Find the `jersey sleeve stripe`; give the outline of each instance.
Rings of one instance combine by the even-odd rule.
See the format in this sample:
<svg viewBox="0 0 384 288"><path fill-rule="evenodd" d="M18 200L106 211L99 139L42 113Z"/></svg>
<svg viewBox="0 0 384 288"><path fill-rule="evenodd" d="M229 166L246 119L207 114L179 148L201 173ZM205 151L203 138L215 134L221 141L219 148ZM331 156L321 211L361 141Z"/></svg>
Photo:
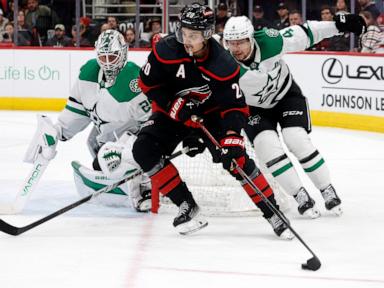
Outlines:
<svg viewBox="0 0 384 288"><path fill-rule="evenodd" d="M153 48L153 52L157 60L162 63L167 64L178 64L184 62L191 62L193 61L189 58L182 58L178 59L168 60L161 58L157 51L156 46Z"/></svg>
<svg viewBox="0 0 384 288"><path fill-rule="evenodd" d="M201 66L197 67L203 72L212 78L217 80L220 81L225 81L229 80L233 78L238 74L240 70L240 66L237 66L236 70L231 74L225 77L221 77L213 73Z"/></svg>
<svg viewBox="0 0 384 288"><path fill-rule="evenodd" d="M77 109L68 105L66 105L65 108L66 109L74 113L84 116L88 117L88 113L86 111Z"/></svg>
<svg viewBox="0 0 384 288"><path fill-rule="evenodd" d="M76 99L70 96L69 99L71 101L79 104L82 105L82 103Z"/></svg>
<svg viewBox="0 0 384 288"><path fill-rule="evenodd" d="M298 26L302 28L308 37L310 41L310 45L308 46L310 47L314 45L314 39L313 34L310 28L308 27L310 26L299 25Z"/></svg>
<svg viewBox="0 0 384 288"><path fill-rule="evenodd" d="M249 110L248 106L244 107L238 108L233 108L225 110L221 112L220 111L220 115L223 119L224 117L227 113L228 113L232 112L237 111L244 114L247 118L249 115Z"/></svg>

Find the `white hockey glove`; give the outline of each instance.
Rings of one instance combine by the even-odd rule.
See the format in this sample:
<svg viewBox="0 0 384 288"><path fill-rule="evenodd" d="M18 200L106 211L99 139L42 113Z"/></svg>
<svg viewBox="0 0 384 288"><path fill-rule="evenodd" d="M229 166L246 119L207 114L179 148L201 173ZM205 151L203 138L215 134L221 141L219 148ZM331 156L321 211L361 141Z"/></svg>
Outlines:
<svg viewBox="0 0 384 288"><path fill-rule="evenodd" d="M55 157L57 152L56 149L57 143L60 136L60 127L54 125L49 117L42 115L37 114L37 127L36 131L26 152L24 156L24 162L31 163L35 163L39 155L45 160L49 161Z"/></svg>
<svg viewBox="0 0 384 288"><path fill-rule="evenodd" d="M101 168L104 174L108 177L112 179L120 179L126 174L133 170L140 169L140 167L133 158L132 151L133 144L137 137L133 135L123 134L118 141L114 142L108 142L104 144L101 148L98 153L98 161Z"/></svg>

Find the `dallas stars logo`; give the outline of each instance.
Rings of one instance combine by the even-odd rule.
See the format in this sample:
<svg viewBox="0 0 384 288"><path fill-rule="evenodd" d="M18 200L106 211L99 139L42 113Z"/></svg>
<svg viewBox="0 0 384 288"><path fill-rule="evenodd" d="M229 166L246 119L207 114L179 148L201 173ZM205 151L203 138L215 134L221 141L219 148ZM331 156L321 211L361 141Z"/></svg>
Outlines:
<svg viewBox="0 0 384 288"><path fill-rule="evenodd" d="M97 107L96 109L97 104L95 104L91 110L86 109L89 114L89 117L95 126L99 133L101 133L100 127L105 124L110 123L101 119L97 112Z"/></svg>
<svg viewBox="0 0 384 288"><path fill-rule="evenodd" d="M278 72L272 71L274 73L268 73L267 80L265 86L257 93L252 95L258 97L259 97L259 104L261 104L267 101L270 96L277 92L279 88L278 86L280 75L281 70L281 66L277 69L275 70ZM272 99L271 104L274 102Z"/></svg>

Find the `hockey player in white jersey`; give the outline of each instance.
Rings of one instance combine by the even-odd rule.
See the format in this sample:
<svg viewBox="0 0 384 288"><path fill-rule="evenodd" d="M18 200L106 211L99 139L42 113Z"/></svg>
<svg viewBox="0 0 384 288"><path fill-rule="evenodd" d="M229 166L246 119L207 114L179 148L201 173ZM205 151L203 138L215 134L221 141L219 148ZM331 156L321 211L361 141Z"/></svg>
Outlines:
<svg viewBox="0 0 384 288"><path fill-rule="evenodd" d="M131 156L127 155L131 153L130 148L136 138L135 134L139 132L141 124L147 120L151 113L151 108L150 104L138 85L139 66L127 60L128 52L128 47L122 34L114 30L106 30L99 36L95 46L97 57L86 62L80 69L80 73L73 86L65 108L59 115L57 123L53 124L48 117L39 117L39 125L38 130L27 152L25 161L33 163L39 156L49 160L55 157L57 140L66 141L84 129L92 122L93 127L88 138L88 146L91 153L94 158L93 169L89 169L76 162L72 163L77 190L83 197L105 186L115 183L117 179L123 177L127 171L139 168ZM132 206L139 212L150 211L150 203L151 189L149 177L141 176L107 193L101 195L94 200L107 205L118 206ZM121 165L122 152L127 160Z"/></svg>
<svg viewBox="0 0 384 288"><path fill-rule="evenodd" d="M277 130L278 123L280 125L282 137L287 147L299 161L302 167L314 184L320 191L324 199L326 209L337 215L342 214L341 201L331 183L330 174L323 158L310 139L311 123L307 101L300 89L293 79L288 67L281 58L286 52L302 51L308 48L324 39L346 32L362 33L366 27L362 18L357 15L349 14L336 16L335 21L308 21L303 25L295 25L278 31L274 29L265 29L255 32L250 20L246 16L232 17L227 21L224 31L224 44L241 66L240 86L246 97L247 103L250 107L250 116L246 131L248 137L254 144L256 155L267 167L283 188L297 200L299 213L306 215L311 218L316 218L321 215L313 200L304 187L289 158L284 151Z"/></svg>

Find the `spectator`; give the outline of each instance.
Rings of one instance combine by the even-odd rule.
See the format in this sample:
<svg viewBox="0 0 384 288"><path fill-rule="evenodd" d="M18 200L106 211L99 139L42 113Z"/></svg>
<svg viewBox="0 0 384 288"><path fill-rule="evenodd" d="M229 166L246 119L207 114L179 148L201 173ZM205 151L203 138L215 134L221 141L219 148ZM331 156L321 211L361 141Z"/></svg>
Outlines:
<svg viewBox="0 0 384 288"><path fill-rule="evenodd" d="M329 51L330 44L331 38L325 38L320 42L313 46L310 50L317 51ZM320 11L321 17L321 21L333 21L333 17L334 17L330 7L326 5L324 6L322 6Z"/></svg>
<svg viewBox="0 0 384 288"><path fill-rule="evenodd" d="M9 21L13 22L14 14L14 1L12 0L8 2L8 9L5 9L7 10L2 12L6 12L4 14Z"/></svg>
<svg viewBox="0 0 384 288"><path fill-rule="evenodd" d="M302 25L303 23L301 14L298 10L294 10L289 13L289 22L290 26L297 25Z"/></svg>
<svg viewBox="0 0 384 288"><path fill-rule="evenodd" d="M52 38L47 41L46 46L61 47L68 47L73 46L72 41L72 39L65 35L65 26L62 24L59 24L55 25L55 34Z"/></svg>
<svg viewBox="0 0 384 288"><path fill-rule="evenodd" d="M56 12L47 6L43 5L40 5L38 0L27 0L27 9L25 17L25 21L28 26L32 28L32 32L36 40L32 42L39 42L32 45L37 45L41 46L41 45L47 38L47 31L53 27L60 22Z"/></svg>
<svg viewBox="0 0 384 288"><path fill-rule="evenodd" d="M80 33L80 47L90 47L92 46L88 39L83 36L83 35L86 30L84 26L85 25L80 25L80 29L79 27ZM77 37L77 29L76 25L73 25L72 28L71 32L72 36L72 46L76 47Z"/></svg>
<svg viewBox="0 0 384 288"><path fill-rule="evenodd" d="M92 44L90 45L94 45L94 44L98 37L98 35L94 35L93 30L92 32L90 27L91 19L87 17L81 17L79 21L81 26L82 24L84 28L85 26L85 32L83 33L83 37L87 39Z"/></svg>
<svg viewBox="0 0 384 288"><path fill-rule="evenodd" d="M32 31L31 27L26 24L25 21L25 15L24 10L20 10L19 12L18 10L17 24L18 22L18 33L19 33L23 34L24 38L30 42L31 44L32 38Z"/></svg>
<svg viewBox="0 0 384 288"><path fill-rule="evenodd" d="M375 22L380 14L380 12L376 5L374 1L368 0L358 0L359 3L362 10L360 11L366 11L370 12Z"/></svg>
<svg viewBox="0 0 384 288"><path fill-rule="evenodd" d="M367 32L361 35L359 43L360 41L361 52L368 53L376 53L381 51L378 51L384 43L384 32L381 32L380 28L378 27L377 22L374 16L368 11L361 11L359 15L363 17L367 25Z"/></svg>
<svg viewBox="0 0 384 288"><path fill-rule="evenodd" d="M335 13L336 15L349 13L348 10L349 12L347 4L345 0L337 0L336 3L336 13Z"/></svg>
<svg viewBox="0 0 384 288"><path fill-rule="evenodd" d="M279 19L274 22L274 27L279 30L280 30L289 26L290 26L289 19L289 11L286 5L282 2L278 4L277 12L279 16Z"/></svg>
<svg viewBox="0 0 384 288"><path fill-rule="evenodd" d="M8 23L5 27L5 32L3 32L3 38L1 42L4 43L14 43L14 26L12 23ZM31 42L26 39L21 33L18 33L18 38L17 36L18 42L18 46L29 46Z"/></svg>
<svg viewBox="0 0 384 288"><path fill-rule="evenodd" d="M125 35L125 39L130 48L134 48L135 46L135 30L132 28L130 27L126 29ZM150 47L150 43L141 39L139 39L139 43L138 47L141 48L148 48Z"/></svg>
<svg viewBox="0 0 384 288"><path fill-rule="evenodd" d="M222 32L224 29L225 24L229 18L228 15L228 8L226 4L224 3L219 3L217 10L216 17L216 24L215 28L216 32Z"/></svg>
<svg viewBox="0 0 384 288"><path fill-rule="evenodd" d="M3 11L0 7L0 33L5 31L5 27L6 25L9 21L8 19L4 17L3 12Z"/></svg>
<svg viewBox="0 0 384 288"><path fill-rule="evenodd" d="M109 29L110 29L110 27L108 23L103 23L100 27L100 34L105 31Z"/></svg>
<svg viewBox="0 0 384 288"><path fill-rule="evenodd" d="M162 29L161 24L161 19L158 17L154 17L149 20L149 27L150 31L149 34L149 42L152 43L153 37L157 34L161 33Z"/></svg>
<svg viewBox="0 0 384 288"><path fill-rule="evenodd" d="M265 27L269 28L273 26L269 21L264 18L264 12L263 8L259 5L255 5L253 11L253 16L252 23L254 27L255 31L263 29Z"/></svg>
<svg viewBox="0 0 384 288"><path fill-rule="evenodd" d="M109 26L109 29L111 29L119 31L118 22L117 18L113 16L108 16L107 18L107 22Z"/></svg>

